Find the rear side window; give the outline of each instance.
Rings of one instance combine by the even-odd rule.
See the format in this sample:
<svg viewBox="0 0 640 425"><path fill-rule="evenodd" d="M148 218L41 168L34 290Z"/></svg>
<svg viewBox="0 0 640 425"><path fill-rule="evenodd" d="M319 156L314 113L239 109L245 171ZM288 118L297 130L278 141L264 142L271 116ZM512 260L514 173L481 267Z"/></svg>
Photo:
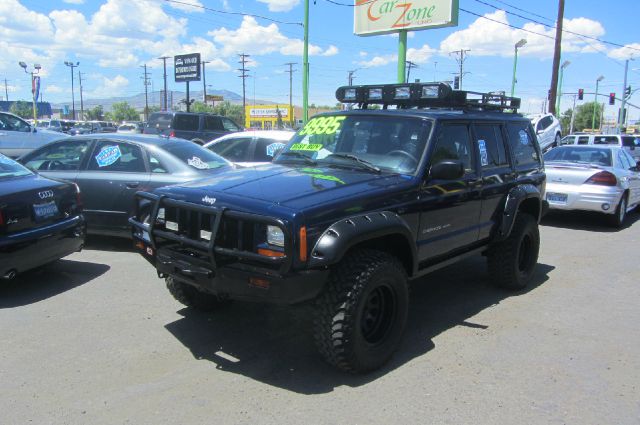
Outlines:
<svg viewBox="0 0 640 425"><path fill-rule="evenodd" d="M619 139L615 136L596 136L595 135L593 144L599 144L618 145L619 143Z"/></svg>
<svg viewBox="0 0 640 425"><path fill-rule="evenodd" d="M249 137L239 137L241 138L236 138L224 140L209 146L210 150L230 161L239 162L247 161L249 151L253 138Z"/></svg>
<svg viewBox="0 0 640 425"><path fill-rule="evenodd" d="M577 144L580 145L587 145L589 141L589 136L579 136L578 139Z"/></svg>
<svg viewBox="0 0 640 425"><path fill-rule="evenodd" d="M144 162L141 147L126 143L116 142L109 140L103 140L98 142L93 152L89 162L89 170L108 172L146 172L146 168Z"/></svg>
<svg viewBox="0 0 640 425"><path fill-rule="evenodd" d="M173 128L177 130L198 131L199 125L200 116L198 115L176 114L174 118Z"/></svg>
<svg viewBox="0 0 640 425"><path fill-rule="evenodd" d="M476 136L476 141L480 155L480 160L482 168L488 168L508 165L508 163L501 130L500 126L496 124L480 124L475 126Z"/></svg>
<svg viewBox="0 0 640 425"><path fill-rule="evenodd" d="M566 136L560 141L560 145L565 145L574 144L575 142L575 136Z"/></svg>
<svg viewBox="0 0 640 425"><path fill-rule="evenodd" d="M222 123L220 117L210 116L205 116L205 120L204 129L207 130L223 130Z"/></svg>
<svg viewBox="0 0 640 425"><path fill-rule="evenodd" d="M222 167L230 165L225 159L206 149L194 143L182 141L183 142L176 142L168 143L162 146L163 149L191 167L200 170L216 169Z"/></svg>
<svg viewBox="0 0 640 425"><path fill-rule="evenodd" d="M529 131L529 126L527 122L512 122L507 124L507 131L509 139L509 143L513 154L516 165L539 164L540 160L536 149L534 140Z"/></svg>
<svg viewBox="0 0 640 425"><path fill-rule="evenodd" d="M165 130L171 127L171 123L173 116L172 114L162 113L154 113L149 117L147 127L152 128L157 128L161 130Z"/></svg>
<svg viewBox="0 0 640 425"><path fill-rule="evenodd" d="M622 137L622 145L625 147L634 147L638 146L637 141L638 140L633 137L625 136L627 137Z"/></svg>

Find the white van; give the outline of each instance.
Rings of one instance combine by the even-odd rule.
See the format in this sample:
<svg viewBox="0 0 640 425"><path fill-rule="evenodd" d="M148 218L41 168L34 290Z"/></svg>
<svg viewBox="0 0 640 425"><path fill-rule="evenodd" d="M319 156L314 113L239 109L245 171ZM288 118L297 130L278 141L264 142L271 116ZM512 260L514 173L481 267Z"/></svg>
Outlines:
<svg viewBox="0 0 640 425"><path fill-rule="evenodd" d="M634 135L618 134L580 134L576 135L570 135L566 136L561 140L560 145L570 144L587 145L611 145L623 147L636 161L640 161L640 138Z"/></svg>

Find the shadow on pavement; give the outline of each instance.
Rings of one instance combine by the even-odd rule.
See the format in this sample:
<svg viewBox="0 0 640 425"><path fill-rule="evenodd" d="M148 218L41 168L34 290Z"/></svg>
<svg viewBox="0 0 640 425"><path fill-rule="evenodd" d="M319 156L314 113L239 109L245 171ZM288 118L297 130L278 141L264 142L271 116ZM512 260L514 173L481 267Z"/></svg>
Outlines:
<svg viewBox="0 0 640 425"><path fill-rule="evenodd" d="M540 224L544 226L569 229L574 230L583 230L606 233L613 233L621 231L634 225L640 218L640 214L636 212L629 212L622 227L618 229L608 225L606 216L595 212L581 211L549 211L544 217Z"/></svg>
<svg viewBox="0 0 640 425"><path fill-rule="evenodd" d="M87 283L107 272L110 268L109 265L62 259L47 265L20 274L13 281L0 281L0 308L9 308L28 305L50 298Z"/></svg>
<svg viewBox="0 0 640 425"><path fill-rule="evenodd" d="M93 235L89 235L86 240L84 249L89 250L97 250L115 252L137 252L134 248L132 239L128 238L113 236Z"/></svg>
<svg viewBox="0 0 640 425"><path fill-rule="evenodd" d="M484 258L480 257L466 260L412 282L412 288L408 327L400 347L390 362L380 370L366 375L353 375L340 372L325 363L317 352L313 341L311 311L309 307L279 307L236 302L224 310L211 314L199 313L186 308L178 312L185 317L165 326L198 359L214 362L219 370L239 374L264 383L301 394L317 394L330 392L338 386L358 387L376 379L435 348L432 338L456 326L468 326L479 329L491 327L490 323L479 324L468 322L469 318L509 297L523 295L548 281L548 274L554 267L540 263L530 285L526 290L514 292L493 288L486 273L478 275L479 270L486 270Z"/></svg>

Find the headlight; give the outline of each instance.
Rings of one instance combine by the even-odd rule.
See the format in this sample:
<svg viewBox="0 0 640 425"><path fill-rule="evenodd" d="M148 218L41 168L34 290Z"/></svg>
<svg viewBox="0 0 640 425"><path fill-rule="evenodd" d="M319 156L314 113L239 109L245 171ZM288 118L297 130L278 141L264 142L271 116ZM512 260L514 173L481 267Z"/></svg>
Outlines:
<svg viewBox="0 0 640 425"><path fill-rule="evenodd" d="M266 234L267 242L268 244L275 245L280 247L284 247L284 235L282 231L279 227L275 226L268 225Z"/></svg>

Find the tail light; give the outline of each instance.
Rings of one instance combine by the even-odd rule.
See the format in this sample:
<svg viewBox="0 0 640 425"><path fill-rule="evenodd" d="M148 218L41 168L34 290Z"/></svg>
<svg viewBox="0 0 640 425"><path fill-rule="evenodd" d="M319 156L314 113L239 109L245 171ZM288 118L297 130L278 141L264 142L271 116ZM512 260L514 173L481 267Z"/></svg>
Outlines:
<svg viewBox="0 0 640 425"><path fill-rule="evenodd" d="M5 224L4 213L2 209L0 209L0 226L6 225Z"/></svg>
<svg viewBox="0 0 640 425"><path fill-rule="evenodd" d="M607 171L602 171L595 174L585 181L585 184L590 184L608 186L617 186L617 179L615 175Z"/></svg>
<svg viewBox="0 0 640 425"><path fill-rule="evenodd" d="M169 133L169 137L176 137L175 135L175 131L173 130L172 129Z"/></svg>
<svg viewBox="0 0 640 425"><path fill-rule="evenodd" d="M83 208L83 204L82 200L80 187L76 184L74 182L74 184L76 191L76 204L78 209L80 210Z"/></svg>

